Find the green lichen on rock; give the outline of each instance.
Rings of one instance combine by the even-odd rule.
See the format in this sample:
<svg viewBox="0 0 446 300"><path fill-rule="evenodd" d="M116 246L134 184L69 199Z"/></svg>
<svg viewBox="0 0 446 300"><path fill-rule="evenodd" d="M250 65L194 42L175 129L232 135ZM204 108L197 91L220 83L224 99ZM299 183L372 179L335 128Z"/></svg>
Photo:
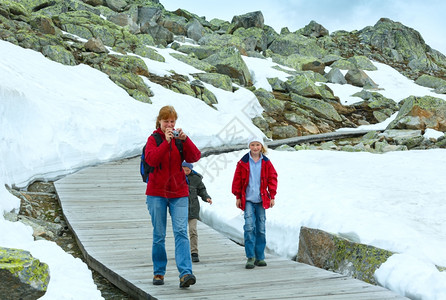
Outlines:
<svg viewBox="0 0 446 300"><path fill-rule="evenodd" d="M15 1L3 0L0 4L0 11L3 11L2 15L8 15L10 14L14 16L25 16L25 17L30 15L30 10L29 10L27 5L25 4L19 3Z"/></svg>
<svg viewBox="0 0 446 300"><path fill-rule="evenodd" d="M46 292L50 278L48 265L31 256L29 252L24 250L0 247L0 278L3 284L10 287L14 286L16 288L8 291L8 292L15 296L16 295L21 295L24 293L33 293L41 296Z"/></svg>
<svg viewBox="0 0 446 300"><path fill-rule="evenodd" d="M446 126L445 120L446 116L446 102L442 99L429 96L419 97L411 96L403 100L404 103L401 107L396 117L387 127L387 129L415 129L424 130L427 128L431 128L436 130L446 132Z"/></svg>
<svg viewBox="0 0 446 300"><path fill-rule="evenodd" d="M322 100L316 99L308 98L295 94L291 94L291 100L299 106L305 109L313 112L316 116L330 120L338 122L342 121L341 117L332 105Z"/></svg>
<svg viewBox="0 0 446 300"><path fill-rule="evenodd" d="M432 88L438 88L444 86L446 86L446 80L429 75L425 74L423 74L414 82L422 86Z"/></svg>
<svg viewBox="0 0 446 300"><path fill-rule="evenodd" d="M322 58L326 55L326 51L317 44L316 39L306 37L302 35L293 33L279 35L271 44L268 48L275 53L285 56L291 55L295 53L305 56L310 56L318 58Z"/></svg>
<svg viewBox="0 0 446 300"><path fill-rule="evenodd" d="M336 247L327 269L335 270L338 272L342 273L372 284L376 284L374 277L375 271L394 253L368 245L358 243L354 243L346 239L337 236L333 236L333 240Z"/></svg>
<svg viewBox="0 0 446 300"><path fill-rule="evenodd" d="M193 57L193 55L185 55L177 53L170 53L171 56L180 61L190 65L196 68L197 69L207 72L216 72L216 67L210 64Z"/></svg>
<svg viewBox="0 0 446 300"><path fill-rule="evenodd" d="M359 243L359 238L354 237L350 234L348 239L342 236L333 234L317 229L301 227L299 241L299 247L298 254L296 258L297 261L342 274L373 284L377 284L374 278L374 273L393 253L390 251Z"/></svg>

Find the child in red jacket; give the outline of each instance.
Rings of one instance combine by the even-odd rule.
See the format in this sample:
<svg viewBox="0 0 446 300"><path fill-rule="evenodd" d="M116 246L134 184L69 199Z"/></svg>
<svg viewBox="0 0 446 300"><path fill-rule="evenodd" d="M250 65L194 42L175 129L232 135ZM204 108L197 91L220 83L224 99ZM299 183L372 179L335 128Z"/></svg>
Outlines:
<svg viewBox="0 0 446 300"><path fill-rule="evenodd" d="M264 251L266 246L265 210L275 205L275 197L277 189L277 173L271 161L265 156L266 150L263 140L257 137L253 137L249 139L248 145L250 152L244 155L237 164L232 185L232 192L236 197L236 206L244 211L244 217L245 221L244 228L244 233L245 251L247 258L246 269L251 269L257 266L266 266Z"/></svg>

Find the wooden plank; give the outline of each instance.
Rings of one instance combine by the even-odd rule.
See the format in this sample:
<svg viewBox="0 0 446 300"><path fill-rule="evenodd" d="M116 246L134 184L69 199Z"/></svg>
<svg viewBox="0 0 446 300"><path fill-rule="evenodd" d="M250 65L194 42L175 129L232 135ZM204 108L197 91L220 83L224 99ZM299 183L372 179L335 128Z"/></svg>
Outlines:
<svg viewBox="0 0 446 300"><path fill-rule="evenodd" d="M268 254L266 256L268 267L246 270L244 267L246 260L243 248L201 222L198 223L200 251L200 263L193 264L194 273L197 277L197 283L188 289L179 289L179 280L174 257L174 240L169 219L166 240L166 248L169 260L165 277L165 286L152 286L152 262L150 257L152 232L150 217L145 202L145 188L138 173L139 157L84 169L60 180L55 183L63 211L68 223L75 235L88 264L128 294L138 299L228 299L236 298L259 299L325 299L330 300L371 299L406 299L386 289L337 274Z"/></svg>

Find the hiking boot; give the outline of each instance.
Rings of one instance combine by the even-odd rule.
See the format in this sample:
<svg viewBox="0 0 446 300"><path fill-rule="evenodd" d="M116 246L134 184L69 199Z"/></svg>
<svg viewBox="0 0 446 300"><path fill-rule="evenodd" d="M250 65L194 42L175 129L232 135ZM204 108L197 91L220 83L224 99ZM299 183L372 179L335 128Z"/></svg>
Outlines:
<svg viewBox="0 0 446 300"><path fill-rule="evenodd" d="M164 276L162 275L155 275L153 278L153 285L164 285Z"/></svg>
<svg viewBox="0 0 446 300"><path fill-rule="evenodd" d="M255 266L263 267L268 265L267 264L265 261L266 260L258 260L256 259L254 263Z"/></svg>
<svg viewBox="0 0 446 300"><path fill-rule="evenodd" d="M253 269L255 266L254 261L255 263L255 258L248 258L247 262L245 266L246 269Z"/></svg>
<svg viewBox="0 0 446 300"><path fill-rule="evenodd" d="M197 262L201 261L199 259L198 253L193 253L191 254L192 258L192 262Z"/></svg>
<svg viewBox="0 0 446 300"><path fill-rule="evenodd" d="M186 274L180 278L180 288L186 288L196 283L196 277L192 274Z"/></svg>

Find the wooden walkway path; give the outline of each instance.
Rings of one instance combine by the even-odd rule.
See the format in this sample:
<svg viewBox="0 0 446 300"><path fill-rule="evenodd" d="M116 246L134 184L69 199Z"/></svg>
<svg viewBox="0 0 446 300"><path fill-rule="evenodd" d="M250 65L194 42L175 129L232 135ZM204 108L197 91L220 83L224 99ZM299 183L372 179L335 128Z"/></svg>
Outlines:
<svg viewBox="0 0 446 300"><path fill-rule="evenodd" d="M169 261L164 286L152 286L151 237L151 228L150 217L145 204L145 185L141 180L138 172L139 164L139 157L84 169L55 182L56 187L64 214L90 267L96 270L118 287L136 299L325 299L329 300L406 299L384 288L368 284L358 280L275 256L267 255L268 267L249 270L244 269L245 260L244 249L203 223L199 222L199 234L200 262L193 265L193 270L198 282L187 289L180 289L178 275L174 260L174 245L172 231L168 231L166 243Z"/></svg>

